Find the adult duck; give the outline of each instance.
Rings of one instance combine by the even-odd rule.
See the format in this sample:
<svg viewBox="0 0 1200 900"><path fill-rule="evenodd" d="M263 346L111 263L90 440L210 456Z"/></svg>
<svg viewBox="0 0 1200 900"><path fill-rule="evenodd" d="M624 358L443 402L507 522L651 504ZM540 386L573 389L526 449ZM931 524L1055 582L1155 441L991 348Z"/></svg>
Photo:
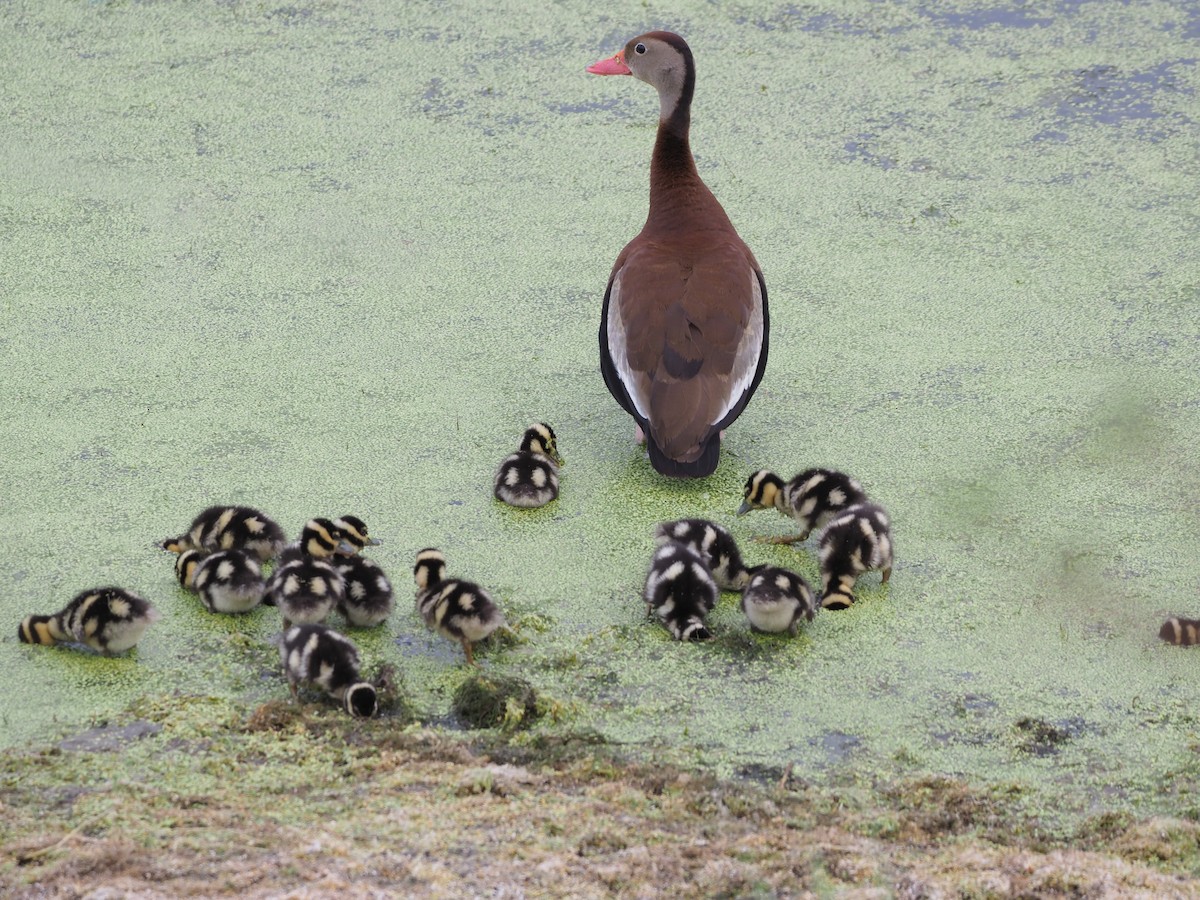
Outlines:
<svg viewBox="0 0 1200 900"><path fill-rule="evenodd" d="M679 477L707 476L717 468L722 431L737 419L760 383L767 359L769 322L766 287L759 266L715 197L699 177L689 145L690 110L695 84L694 58L686 42L675 33L656 31L632 39L620 52L587 68L594 75L633 75L657 89L660 101L660 118L651 162L649 211L643 230L619 253L606 288L599 334L601 369L608 390L637 423L639 441L644 435L651 464L661 474Z"/></svg>

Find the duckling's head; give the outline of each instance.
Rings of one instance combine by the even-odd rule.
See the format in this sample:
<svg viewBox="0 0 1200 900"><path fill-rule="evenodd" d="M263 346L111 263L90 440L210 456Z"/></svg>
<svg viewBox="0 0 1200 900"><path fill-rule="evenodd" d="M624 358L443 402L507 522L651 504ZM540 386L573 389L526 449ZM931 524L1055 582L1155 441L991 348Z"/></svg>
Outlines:
<svg viewBox="0 0 1200 900"><path fill-rule="evenodd" d="M362 682L351 685L346 691L344 697L345 710L353 717L370 718L374 716L377 710L377 694L376 689L371 683Z"/></svg>
<svg viewBox="0 0 1200 900"><path fill-rule="evenodd" d="M316 558L329 558L336 554L342 541L340 531L331 520L324 518L315 518L308 521L302 529L300 537L300 545L302 553L308 556Z"/></svg>
<svg viewBox="0 0 1200 900"><path fill-rule="evenodd" d="M180 554L190 549L196 549L188 534L184 534L176 537L169 537L158 543L159 548L171 553Z"/></svg>
<svg viewBox="0 0 1200 900"><path fill-rule="evenodd" d="M205 554L201 551L193 549L188 549L180 553L175 563L175 572L180 585L186 589L192 588L196 569L201 561L205 558Z"/></svg>
<svg viewBox="0 0 1200 900"><path fill-rule="evenodd" d="M434 548L427 548L418 552L414 569L414 579L419 591L423 591L443 580L446 565L444 553Z"/></svg>
<svg viewBox="0 0 1200 900"><path fill-rule="evenodd" d="M341 552L348 553L359 553L367 546L379 545L380 541L369 536L367 525L360 518L350 515L345 515L336 519L332 523L343 543Z"/></svg>
<svg viewBox="0 0 1200 900"><path fill-rule="evenodd" d="M550 457L557 465L562 466L564 462L557 449L556 436L553 430L548 424L543 422L530 427L525 431L520 447L521 451L537 453Z"/></svg>
<svg viewBox="0 0 1200 900"><path fill-rule="evenodd" d="M783 488L783 480L766 469L757 471L750 475L745 484L743 502L737 511L737 515L743 515L755 509L770 509L776 505L776 500Z"/></svg>

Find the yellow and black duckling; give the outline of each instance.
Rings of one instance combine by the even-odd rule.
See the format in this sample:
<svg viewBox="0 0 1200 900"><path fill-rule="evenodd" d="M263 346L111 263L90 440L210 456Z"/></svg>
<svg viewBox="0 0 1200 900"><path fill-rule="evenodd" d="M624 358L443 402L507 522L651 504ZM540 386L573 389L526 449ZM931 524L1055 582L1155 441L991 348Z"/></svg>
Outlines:
<svg viewBox="0 0 1200 900"><path fill-rule="evenodd" d="M524 508L540 507L556 499L559 491L558 468L564 463L557 449L555 433L547 423L539 423L526 430L518 451L505 458L497 469L494 480L494 497L512 506Z"/></svg>
<svg viewBox="0 0 1200 900"><path fill-rule="evenodd" d="M823 468L811 468L800 473L785 484L778 476L766 470L759 470L748 477L744 490L744 500L736 513L740 516L756 509L776 508L782 515L793 517L800 529L798 534L764 539L771 543L788 544L807 540L813 528L824 524L848 506L866 501L867 495L857 480L843 473Z"/></svg>
<svg viewBox="0 0 1200 900"><path fill-rule="evenodd" d="M1200 644L1200 620L1177 617L1172 617L1165 622L1160 629L1159 636L1163 640L1175 645L1188 646Z"/></svg>
<svg viewBox="0 0 1200 900"><path fill-rule="evenodd" d="M280 565L272 573L266 584L265 593L272 600L270 604L279 607L285 629L295 624L315 624L324 621L333 610L343 602L345 585L343 577L331 563L319 559L301 558Z"/></svg>
<svg viewBox="0 0 1200 900"><path fill-rule="evenodd" d="M717 585L704 558L689 545L670 540L656 549L645 584L643 594L649 613L657 616L678 641L704 641L712 637L705 620L708 613L715 607L718 596Z"/></svg>
<svg viewBox="0 0 1200 900"><path fill-rule="evenodd" d="M816 612L815 597L810 585L803 577L789 570L777 567L765 566L757 569L749 580L741 598L741 607L754 631L772 633L788 632L795 636L801 617L811 622Z"/></svg>
<svg viewBox="0 0 1200 900"><path fill-rule="evenodd" d="M373 627L382 623L391 613L394 607L394 593L391 583L381 567L371 559L357 555L339 555L332 563L344 579L344 594L338 608L350 624L359 627Z"/></svg>
<svg viewBox="0 0 1200 900"><path fill-rule="evenodd" d="M504 616L489 593L473 582L445 577L445 556L437 549L427 548L418 552L413 572L417 587L416 605L425 623L447 638L459 641L463 647L468 665L477 665L473 657L473 644L483 640L505 624Z"/></svg>
<svg viewBox="0 0 1200 900"><path fill-rule="evenodd" d="M305 682L318 686L339 701L351 716L366 718L374 716L377 710L377 692L372 684L361 680L359 655L356 647L348 638L321 624L294 625L285 631L280 642L281 659L292 696L296 699L298 683Z"/></svg>
<svg viewBox="0 0 1200 900"><path fill-rule="evenodd" d="M348 542L344 541L342 532L332 519L325 518L314 518L307 521L301 530L299 538L283 547L279 553L277 563L281 565L305 558L323 559L327 560L339 553L350 553L358 551Z"/></svg>
<svg viewBox="0 0 1200 900"><path fill-rule="evenodd" d="M709 520L699 519L683 519L658 524L655 529L655 542L660 545L673 541L689 546L704 558L717 584L722 590L739 591L744 589L755 569L746 567L735 540L727 528Z"/></svg>
<svg viewBox="0 0 1200 900"><path fill-rule="evenodd" d="M232 614L247 612L261 604L265 591L265 585L260 564L255 558L239 550L229 550L214 553L206 557L196 565L192 579L192 587L210 612Z"/></svg>
<svg viewBox="0 0 1200 900"><path fill-rule="evenodd" d="M871 502L863 502L847 508L826 525L819 538L819 556L822 580L822 608L835 610L848 608L854 601L852 590L858 576L868 571L879 569L882 573L882 582L887 583L891 574L894 552L889 519L882 507Z"/></svg>
<svg viewBox="0 0 1200 900"><path fill-rule="evenodd" d="M343 515L332 521L332 527L344 542L346 546L340 547L340 552L360 552L368 546L375 546L381 543L378 539L370 537L366 523L358 517L350 515Z"/></svg>
<svg viewBox="0 0 1200 900"><path fill-rule="evenodd" d="M222 550L237 549L251 554L263 562L275 557L284 546L285 540L281 527L261 511L245 506L212 506L200 513L185 534L164 540L160 545L163 549L177 553L192 549L213 552Z"/></svg>
<svg viewBox="0 0 1200 900"><path fill-rule="evenodd" d="M86 590L76 595L63 610L53 615L30 615L22 622L19 629L19 638L24 643L50 645L60 642L73 642L86 645L106 656L123 652L137 644L147 627L160 618L159 612L145 599L118 587L103 587Z"/></svg>

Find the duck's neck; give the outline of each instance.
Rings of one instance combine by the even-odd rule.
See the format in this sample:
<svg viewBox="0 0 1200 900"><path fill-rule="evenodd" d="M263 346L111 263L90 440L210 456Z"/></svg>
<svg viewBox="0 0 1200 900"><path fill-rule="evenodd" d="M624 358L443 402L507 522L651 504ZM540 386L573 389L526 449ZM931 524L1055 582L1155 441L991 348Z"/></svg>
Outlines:
<svg viewBox="0 0 1200 900"><path fill-rule="evenodd" d="M660 119L650 167L650 200L646 228L660 227L668 230L673 223L678 223L681 215L695 212L698 207L717 202L699 176L690 147L690 109L694 86L694 73L690 66L677 92L660 93Z"/></svg>

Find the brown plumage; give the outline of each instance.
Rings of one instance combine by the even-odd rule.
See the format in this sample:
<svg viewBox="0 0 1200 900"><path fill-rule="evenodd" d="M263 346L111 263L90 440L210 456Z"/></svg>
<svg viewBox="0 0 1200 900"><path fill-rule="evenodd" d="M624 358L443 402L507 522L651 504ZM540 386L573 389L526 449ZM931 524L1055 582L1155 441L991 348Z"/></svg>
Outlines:
<svg viewBox="0 0 1200 900"><path fill-rule="evenodd" d="M759 265L713 194L698 176L689 143L690 109L695 83L694 57L683 38L668 32L652 32L632 39L618 55L588 67L595 74L631 74L655 87L660 97L660 120L651 165L649 214L642 230L617 257L606 289L599 336L602 374L610 392L644 432L651 464L662 474L685 477L709 476L718 465L721 434L741 413L763 377L768 351L767 293Z"/></svg>

